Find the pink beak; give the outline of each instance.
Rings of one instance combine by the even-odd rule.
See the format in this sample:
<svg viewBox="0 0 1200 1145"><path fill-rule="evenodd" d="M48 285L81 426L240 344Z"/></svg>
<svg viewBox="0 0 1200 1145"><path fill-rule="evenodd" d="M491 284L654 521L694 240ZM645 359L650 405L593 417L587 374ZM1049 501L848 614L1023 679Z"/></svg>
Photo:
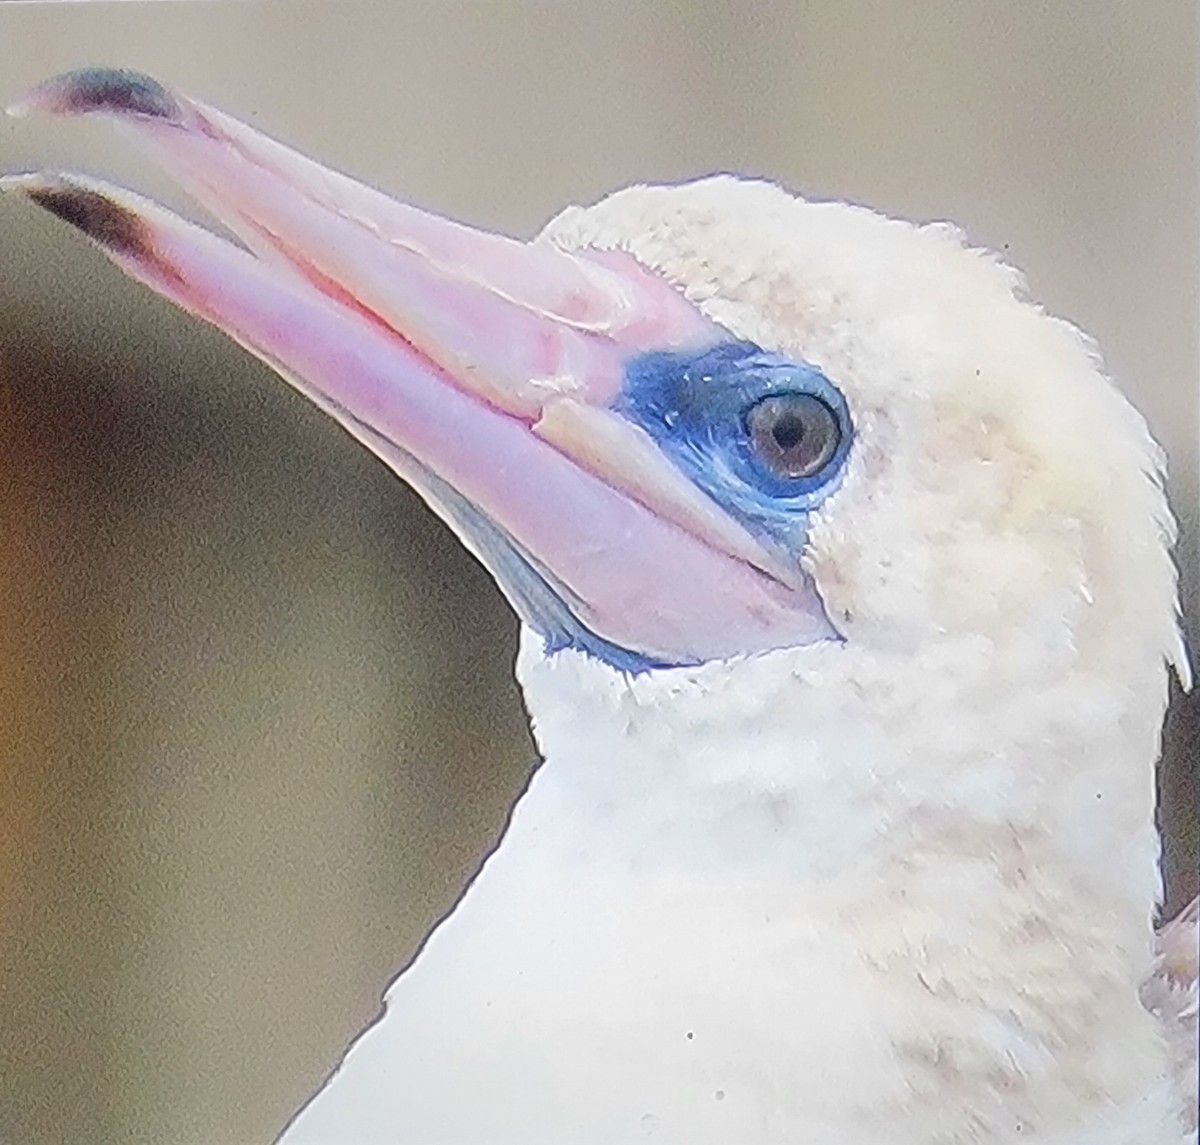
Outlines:
<svg viewBox="0 0 1200 1145"><path fill-rule="evenodd" d="M85 231L125 272L231 335L327 412L423 495L494 575L520 615L555 647L574 644L624 667L683 664L826 639L832 635L819 598L793 558L750 533L670 463L649 436L609 408L623 387L627 362L646 351L696 349L729 338L669 284L620 251L566 252L542 240L526 244L416 210L303 157L219 112L169 92L147 76L96 68L56 77L36 89L9 112L102 113L116 120L248 247L241 249L132 194L84 178L43 173L8 177L3 183Z"/></svg>

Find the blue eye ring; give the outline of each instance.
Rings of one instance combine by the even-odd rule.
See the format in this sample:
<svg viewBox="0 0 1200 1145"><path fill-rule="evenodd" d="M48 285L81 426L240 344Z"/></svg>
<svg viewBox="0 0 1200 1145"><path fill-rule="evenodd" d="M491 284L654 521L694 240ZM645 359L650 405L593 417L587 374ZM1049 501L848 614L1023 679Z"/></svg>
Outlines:
<svg viewBox="0 0 1200 1145"><path fill-rule="evenodd" d="M856 433L849 407L840 389L817 366L741 341L727 341L693 352L658 351L637 355L626 364L624 386L611 407L647 433L673 464L724 509L754 532L796 552L803 546L809 513L837 488ZM798 465L774 464L769 452L764 462L761 434L772 429L770 413L789 410L804 411L821 422L811 443L823 446ZM791 431L782 434L782 448L787 452ZM782 400L775 405L762 405L771 398Z"/></svg>
<svg viewBox="0 0 1200 1145"><path fill-rule="evenodd" d="M824 471L837 453L842 440L842 429L837 412L820 396L803 390L765 395L745 410L741 418L749 449L756 461L775 479L789 482L813 478Z"/></svg>

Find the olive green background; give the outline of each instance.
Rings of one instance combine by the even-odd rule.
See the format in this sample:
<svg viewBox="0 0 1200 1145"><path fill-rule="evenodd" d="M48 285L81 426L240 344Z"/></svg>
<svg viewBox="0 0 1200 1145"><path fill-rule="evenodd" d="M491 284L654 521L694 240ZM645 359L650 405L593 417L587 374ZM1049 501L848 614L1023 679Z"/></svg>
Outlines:
<svg viewBox="0 0 1200 1145"><path fill-rule="evenodd" d="M235 347L123 278L65 227L12 199L0 202L0 1144L266 1142L378 1004L382 984L453 895L494 833L533 756L510 671L516 627L484 575L390 473ZM92 62L144 69L411 201L524 236L560 207L635 180L671 180L724 168L772 176L816 196L849 197L913 218L951 218L1025 268L1036 297L1092 332L1170 454L1191 633L1197 635L1197 26L1190 2L698 3L569 2L245 3L0 3L0 94L14 95L49 73ZM0 168L55 166L104 174L191 209L101 122L0 123ZM1174 708L1168 789L1173 901L1195 889L1196 705Z"/></svg>

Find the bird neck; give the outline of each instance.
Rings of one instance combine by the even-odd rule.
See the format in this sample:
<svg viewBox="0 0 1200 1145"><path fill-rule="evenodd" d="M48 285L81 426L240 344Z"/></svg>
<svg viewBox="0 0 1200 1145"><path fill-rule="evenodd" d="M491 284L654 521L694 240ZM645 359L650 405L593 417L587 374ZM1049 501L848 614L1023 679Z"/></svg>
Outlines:
<svg viewBox="0 0 1200 1145"><path fill-rule="evenodd" d="M1004 917L1071 919L1126 956L1131 977L1143 973L1151 948L1151 920L1160 892L1153 777L1165 692L1161 661L1137 678L1060 665L1039 675L1024 665L1010 675L968 640L935 642L915 654L879 655L832 643L630 678L576 652L544 657L538 638L526 633L517 667L545 763L515 815L506 850L529 833L542 849L557 839L563 860L639 877L655 872L688 879L770 880L796 889L837 887L845 903L873 910L900 902L931 925Z"/></svg>
<svg viewBox="0 0 1200 1145"><path fill-rule="evenodd" d="M464 1047L489 1064L488 1100L431 1102L439 1127L450 1110L473 1123L454 1140L567 1140L585 1123L597 1141L625 1140L651 1109L674 1140L950 1142L988 1139L1091 1143L1115 1118L1141 1128L1175 1122L1161 1030L1137 996L1150 962L1150 921L1157 890L1151 778L1163 679L1138 697L1127 673L1111 680L998 671L1004 661L949 642L892 658L833 645L628 677L574 651L544 656L540 639L526 632L517 668L545 761L516 807L506 835L460 904L391 992L378 1044L393 1056L401 1039L417 1072L437 1045L453 1047L453 1064L404 1092L447 1094L461 1076ZM514 1109L544 1111L569 1110L569 1127L497 1136L494 1126ZM1112 1143L1149 1138L1106 1133Z"/></svg>

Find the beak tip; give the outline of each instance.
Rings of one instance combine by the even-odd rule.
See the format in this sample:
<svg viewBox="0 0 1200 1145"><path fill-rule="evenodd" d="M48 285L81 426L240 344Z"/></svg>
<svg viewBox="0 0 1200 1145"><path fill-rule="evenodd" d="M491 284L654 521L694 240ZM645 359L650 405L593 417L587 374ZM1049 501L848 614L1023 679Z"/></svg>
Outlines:
<svg viewBox="0 0 1200 1145"><path fill-rule="evenodd" d="M35 204L78 229L102 247L114 253L127 256L139 261L153 261L153 242L146 224L134 212L100 192L61 176L40 173L4 177L0 182L0 189L21 191Z"/></svg>
<svg viewBox="0 0 1200 1145"><path fill-rule="evenodd" d="M6 111L9 116L21 117L37 111L66 116L100 113L135 116L176 122L183 118L182 109L173 95L160 83L146 74L124 69L93 67L64 73L45 81L7 107Z"/></svg>

